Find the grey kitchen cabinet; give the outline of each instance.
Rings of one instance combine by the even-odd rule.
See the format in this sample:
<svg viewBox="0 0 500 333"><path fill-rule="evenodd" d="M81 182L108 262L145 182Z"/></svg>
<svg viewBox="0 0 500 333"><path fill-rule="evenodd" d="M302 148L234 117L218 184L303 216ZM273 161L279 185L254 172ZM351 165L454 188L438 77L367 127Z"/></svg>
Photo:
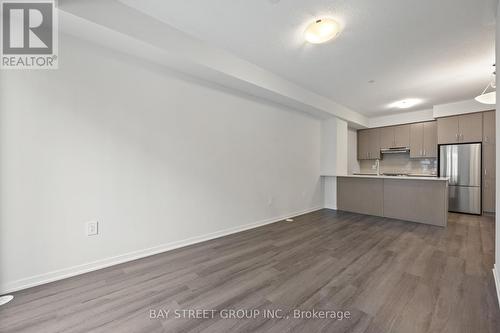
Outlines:
<svg viewBox="0 0 500 333"><path fill-rule="evenodd" d="M410 158L437 158L437 128L435 120L430 122L410 124Z"/></svg>
<svg viewBox="0 0 500 333"><path fill-rule="evenodd" d="M358 160L363 160L380 159L380 131L377 127L373 129L358 130Z"/></svg>
<svg viewBox="0 0 500 333"><path fill-rule="evenodd" d="M423 151L424 129L424 124L422 123L415 123L410 125L410 158L419 158L423 157Z"/></svg>
<svg viewBox="0 0 500 333"><path fill-rule="evenodd" d="M438 143L441 144L460 143L473 142L481 142L483 138L483 124L482 113L473 113L464 115L441 118L437 119L438 133Z"/></svg>
<svg viewBox="0 0 500 333"><path fill-rule="evenodd" d="M339 210L341 210L376 216L383 216L383 179L371 178L360 178L338 177L337 182L337 205Z"/></svg>
<svg viewBox="0 0 500 333"><path fill-rule="evenodd" d="M383 190L383 217L405 220L423 223L440 226L446 226L448 215L448 186L446 181L426 181L416 180L384 179Z"/></svg>
<svg viewBox="0 0 500 333"><path fill-rule="evenodd" d="M375 129L371 129L367 130L369 134L369 148L368 152L369 156L369 159L380 159L380 130L377 128L373 128Z"/></svg>
<svg viewBox="0 0 500 333"><path fill-rule="evenodd" d="M399 126L392 126L380 128L380 148L389 148L404 147L408 147L410 143L410 125L401 125Z"/></svg>
<svg viewBox="0 0 500 333"><path fill-rule="evenodd" d="M395 141L394 147L409 147L410 143L410 125L400 125L394 127L394 131Z"/></svg>
<svg viewBox="0 0 500 333"><path fill-rule="evenodd" d="M495 111L483 112L483 134L482 157L482 193L483 199L482 206L484 212L495 212L495 199L496 177L495 171L496 167L495 159L496 159Z"/></svg>
<svg viewBox="0 0 500 333"><path fill-rule="evenodd" d="M442 144L457 143L459 139L459 121L458 117L448 117L442 118L437 119L438 135L438 144Z"/></svg>
<svg viewBox="0 0 500 333"><path fill-rule="evenodd" d="M460 142L481 142L483 138L483 117L482 113L474 113L472 114L468 114L459 116L459 128Z"/></svg>
<svg viewBox="0 0 500 333"><path fill-rule="evenodd" d="M437 125L436 121L432 121L423 123L423 153L424 157L429 158L438 158L437 141Z"/></svg>
<svg viewBox="0 0 500 333"><path fill-rule="evenodd" d="M399 179L391 179L375 176L371 177L339 176L337 180L337 205L339 210L392 218L423 223L440 226L446 226L448 214L448 184L446 180L407 179L403 176Z"/></svg>
<svg viewBox="0 0 500 333"><path fill-rule="evenodd" d="M488 212L495 212L495 184L496 180L495 171L495 155L495 145L489 144L483 144L482 150L483 160L483 164L482 168L483 170L482 181L483 203L483 211Z"/></svg>
<svg viewBox="0 0 500 333"><path fill-rule="evenodd" d="M357 140L358 150L357 152L358 156L358 160L363 160L368 159L369 145L369 133L365 130L358 130L357 133Z"/></svg>
<svg viewBox="0 0 500 333"><path fill-rule="evenodd" d="M483 179L483 212L493 213L496 211L495 206L495 180L494 178L492 179Z"/></svg>
<svg viewBox="0 0 500 333"><path fill-rule="evenodd" d="M395 142L394 131L394 127L390 126L392 127L384 127L380 128L380 147L383 148L389 148L393 147Z"/></svg>
<svg viewBox="0 0 500 333"><path fill-rule="evenodd" d="M483 113L483 143L488 144L495 144L495 111L489 111Z"/></svg>

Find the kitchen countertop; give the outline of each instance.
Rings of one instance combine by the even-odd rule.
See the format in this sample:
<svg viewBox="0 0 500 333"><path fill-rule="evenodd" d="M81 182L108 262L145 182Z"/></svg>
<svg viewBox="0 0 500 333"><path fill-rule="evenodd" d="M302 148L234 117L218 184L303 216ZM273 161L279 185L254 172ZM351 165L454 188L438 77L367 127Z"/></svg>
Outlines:
<svg viewBox="0 0 500 333"><path fill-rule="evenodd" d="M392 176L378 175L374 174L372 175L323 175L321 176L328 177L340 177L361 178L369 178L386 179L407 180L413 180L434 181L448 181L450 177L442 177L430 176L426 177L422 176Z"/></svg>

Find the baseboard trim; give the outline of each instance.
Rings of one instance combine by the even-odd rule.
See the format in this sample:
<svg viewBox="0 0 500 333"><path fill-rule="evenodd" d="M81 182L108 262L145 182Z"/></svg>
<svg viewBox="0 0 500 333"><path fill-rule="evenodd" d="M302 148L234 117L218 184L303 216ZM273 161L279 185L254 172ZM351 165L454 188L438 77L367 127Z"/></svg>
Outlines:
<svg viewBox="0 0 500 333"><path fill-rule="evenodd" d="M285 220L285 219L312 212L322 209L323 207L319 206L313 208L288 214L281 216L222 230L199 236L193 237L179 241L172 242L141 250L131 252L87 263L66 268L21 279L8 283L0 285L0 294L6 294L60 280L101 269L131 261L198 243L236 233L251 229Z"/></svg>
<svg viewBox="0 0 500 333"><path fill-rule="evenodd" d="M493 270L493 275L496 288L497 296L497 300L499 303L499 307L500 305L500 273L497 268L496 264L495 263Z"/></svg>

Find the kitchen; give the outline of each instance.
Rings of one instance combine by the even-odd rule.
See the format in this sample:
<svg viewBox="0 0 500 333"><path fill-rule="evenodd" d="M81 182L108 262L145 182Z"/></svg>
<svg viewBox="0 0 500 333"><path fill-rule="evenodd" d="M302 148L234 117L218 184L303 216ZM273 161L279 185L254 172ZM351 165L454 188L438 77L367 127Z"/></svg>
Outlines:
<svg viewBox="0 0 500 333"><path fill-rule="evenodd" d="M495 213L495 110L469 113L437 118L437 120L357 130L357 169L349 170L347 175L337 177L337 201L338 209L353 212L429 224L443 227L447 225L448 211L452 212L472 214Z"/></svg>

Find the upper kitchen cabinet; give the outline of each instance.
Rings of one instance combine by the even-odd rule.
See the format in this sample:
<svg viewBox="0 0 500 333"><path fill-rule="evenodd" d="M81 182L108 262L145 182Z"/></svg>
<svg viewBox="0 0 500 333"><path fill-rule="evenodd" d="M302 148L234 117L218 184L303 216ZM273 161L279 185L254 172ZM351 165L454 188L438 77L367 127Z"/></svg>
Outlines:
<svg viewBox="0 0 500 333"><path fill-rule="evenodd" d="M369 138L368 134L366 130L358 130L357 133L357 154L358 160L362 160L367 159L368 155L369 145Z"/></svg>
<svg viewBox="0 0 500 333"><path fill-rule="evenodd" d="M380 159L380 129L366 129L364 130L358 130L357 135L358 133L358 160Z"/></svg>
<svg viewBox="0 0 500 333"><path fill-rule="evenodd" d="M423 150L424 128L424 124L422 123L415 123L410 125L410 158L419 158L423 157Z"/></svg>
<svg viewBox="0 0 500 333"><path fill-rule="evenodd" d="M410 125L399 125L401 126L396 126L394 127L395 137L395 143L394 147L409 147L410 143Z"/></svg>
<svg viewBox="0 0 500 333"><path fill-rule="evenodd" d="M471 114L468 114L457 116L442 118L437 119L438 135L438 143L441 144L457 143L476 142L481 142L483 138L483 124L482 113L475 113Z"/></svg>
<svg viewBox="0 0 500 333"><path fill-rule="evenodd" d="M423 123L423 153L424 157L434 158L438 158L437 144L438 146L437 137L437 124L435 120L431 122L427 122Z"/></svg>
<svg viewBox="0 0 500 333"><path fill-rule="evenodd" d="M483 137L483 124L482 113L476 113L472 114L468 114L459 116L460 142L481 142Z"/></svg>
<svg viewBox="0 0 500 333"><path fill-rule="evenodd" d="M495 144L495 111L489 111L483 113L483 143L488 144Z"/></svg>
<svg viewBox="0 0 500 333"><path fill-rule="evenodd" d="M393 126L380 128L380 148L391 148L404 147L408 147L410 143L410 125L401 125L399 126Z"/></svg>
<svg viewBox="0 0 500 333"><path fill-rule="evenodd" d="M394 132L394 127L383 127L379 129L380 131L380 147L383 148L389 148L393 147L395 141Z"/></svg>
<svg viewBox="0 0 500 333"><path fill-rule="evenodd" d="M454 143L458 142L459 138L459 122L458 117L448 117L446 118L440 118L437 120L438 134L438 143L441 144Z"/></svg>
<svg viewBox="0 0 500 333"><path fill-rule="evenodd" d="M437 130L436 121L431 122L417 123L410 125L410 158L437 158Z"/></svg>

